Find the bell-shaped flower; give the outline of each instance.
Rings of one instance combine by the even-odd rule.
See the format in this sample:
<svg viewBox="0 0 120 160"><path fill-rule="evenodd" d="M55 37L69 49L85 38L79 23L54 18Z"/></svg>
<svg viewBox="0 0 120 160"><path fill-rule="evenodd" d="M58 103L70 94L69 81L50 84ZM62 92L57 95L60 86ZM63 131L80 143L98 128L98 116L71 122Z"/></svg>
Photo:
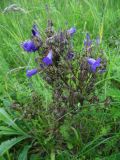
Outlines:
<svg viewBox="0 0 120 160"><path fill-rule="evenodd" d="M70 28L68 31L67 29L67 33L71 36L73 36L76 31L76 29L77 28L74 27Z"/></svg>
<svg viewBox="0 0 120 160"><path fill-rule="evenodd" d="M27 70L26 75L28 78L29 76L29 78L38 73L38 69L34 68L36 69L28 70Z"/></svg>
<svg viewBox="0 0 120 160"><path fill-rule="evenodd" d="M100 67L101 59L102 58L99 58L96 60L92 58L87 58L87 61L91 68L92 73L93 72L96 72L97 67Z"/></svg>
<svg viewBox="0 0 120 160"><path fill-rule="evenodd" d="M84 41L84 45L88 52L89 51L91 50L92 40L90 38L90 36L88 32L86 35L86 39Z"/></svg>
<svg viewBox="0 0 120 160"><path fill-rule="evenodd" d="M53 62L52 61L53 55L53 51L51 50L53 49L49 50L49 52L47 56L42 59L43 63L47 66L51 65Z"/></svg>
<svg viewBox="0 0 120 160"><path fill-rule="evenodd" d="M39 37L39 32L36 25L33 25L32 32L32 39L24 41L21 45L24 50L28 52L34 52L38 50L41 45L41 41ZM36 37L37 39L36 44L35 42L34 38L35 39ZM38 44L39 42L39 46Z"/></svg>
<svg viewBox="0 0 120 160"><path fill-rule="evenodd" d="M38 50L38 46L37 48L33 40L27 40L25 41L24 41L21 45L24 50L28 52L34 52Z"/></svg>

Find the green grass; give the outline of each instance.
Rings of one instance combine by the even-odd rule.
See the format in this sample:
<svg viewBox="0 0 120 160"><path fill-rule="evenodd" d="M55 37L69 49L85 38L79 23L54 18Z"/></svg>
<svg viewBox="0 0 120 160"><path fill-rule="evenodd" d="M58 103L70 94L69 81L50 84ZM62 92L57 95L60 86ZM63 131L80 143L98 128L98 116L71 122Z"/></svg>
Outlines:
<svg viewBox="0 0 120 160"><path fill-rule="evenodd" d="M22 126L21 121L19 122L20 116L18 110L16 113L11 107L11 105L16 104L31 113L40 110L40 116L26 123L23 118L24 129L27 133L33 126L33 131L32 135L36 141L39 152L33 155L29 151L28 155L32 155L31 160L37 160L38 153L43 155L44 159L58 160L78 160L76 159L85 160L96 160L107 159L116 160L120 159L120 126L119 122L120 116L120 44L120 28L119 24L120 18L120 0L62 0L10 0L1 0L0 5L0 74L0 105L8 111L20 126ZM36 64L33 61L36 55L32 54L30 55L24 52L20 46L20 43L29 38L32 25L34 23L38 24L42 36L43 36L48 18L52 19L56 30L65 29L76 25L77 31L74 40L75 51L81 51L83 46L83 42L86 32L90 32L92 39L100 35L102 41L102 45L108 61L108 72L106 77L96 83L97 93L101 100L99 106L91 105L86 106L73 116L71 111L65 116L66 118L63 124L60 122L52 118L52 114L48 111L52 101L52 88L43 81L41 77L37 76L33 77L30 81L25 74L27 68L35 67ZM12 12L4 14L2 12L5 7L12 3L16 3L27 11L27 14L22 13ZM61 126L59 129L62 138L53 133L52 132L52 126L56 125L59 122ZM2 158L8 160L5 156L9 157L9 160L16 159L14 150L9 150L9 152ZM113 99L110 106L104 107L102 100L109 96ZM49 11L46 11L46 3L49 7ZM5 138L1 138L1 142L4 141Z"/></svg>

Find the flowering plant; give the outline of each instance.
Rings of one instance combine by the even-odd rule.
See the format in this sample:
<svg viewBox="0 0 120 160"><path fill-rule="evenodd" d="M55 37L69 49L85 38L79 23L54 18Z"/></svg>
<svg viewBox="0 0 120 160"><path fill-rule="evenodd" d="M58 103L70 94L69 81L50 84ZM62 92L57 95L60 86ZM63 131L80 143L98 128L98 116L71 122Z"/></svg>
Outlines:
<svg viewBox="0 0 120 160"><path fill-rule="evenodd" d="M26 73L27 77L31 77L36 74L38 73L42 74L43 79L44 79L53 87L54 93L54 102L58 104L58 100L64 102L69 106L73 106L79 103L83 105L84 100L85 100L89 101L94 94L93 95L95 88L95 84L99 76L106 71L106 68L107 62L104 56L101 52L100 47L100 40L98 37L95 42L90 39L90 36L87 32L84 42L84 48L82 53L76 53L74 50L73 45L71 40L76 32L76 28L74 27L64 31L55 32L53 28L53 24L51 20L48 20L48 25L46 31L46 39L44 40L42 39L40 34L36 25L33 26L32 31L32 35L31 39L26 41L22 43L22 48L29 53L34 52L38 52L39 56L35 58L35 61L38 65L38 67L27 71Z"/></svg>

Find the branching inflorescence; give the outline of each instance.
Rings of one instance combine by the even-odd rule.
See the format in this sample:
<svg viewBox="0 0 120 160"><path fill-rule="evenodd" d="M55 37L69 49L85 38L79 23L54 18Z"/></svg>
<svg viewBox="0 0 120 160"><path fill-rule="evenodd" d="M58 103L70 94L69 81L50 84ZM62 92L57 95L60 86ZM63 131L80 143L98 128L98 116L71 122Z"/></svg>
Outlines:
<svg viewBox="0 0 120 160"><path fill-rule="evenodd" d="M28 76L26 77L31 77L36 74L38 73L42 74L42 77L53 87L54 93L54 99L58 104L58 99L62 101L62 102L66 102L69 106L73 106L79 102L82 106L84 101L85 100L89 100L90 96L91 95L92 95L95 88L95 83L98 78L103 73L106 71L106 61L103 54L100 53L100 41L99 37L94 41L90 40L90 36L87 32L84 42L84 48L82 52L83 53L76 53L73 49L72 39L76 31L76 28L74 27L64 31L55 32L53 28L53 24L51 20L48 20L48 25L46 31L46 37L43 41L36 25L33 26L32 31L32 35L31 39L26 41L21 44L22 48L29 53L34 52L38 52L39 56L35 58L35 61L38 65L38 67L31 70L27 70L26 75Z"/></svg>

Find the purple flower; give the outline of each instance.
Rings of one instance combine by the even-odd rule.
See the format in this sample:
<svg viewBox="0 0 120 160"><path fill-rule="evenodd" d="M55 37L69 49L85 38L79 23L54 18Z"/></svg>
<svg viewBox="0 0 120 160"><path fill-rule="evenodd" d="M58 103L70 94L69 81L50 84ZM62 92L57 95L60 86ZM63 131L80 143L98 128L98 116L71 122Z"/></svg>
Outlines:
<svg viewBox="0 0 120 160"><path fill-rule="evenodd" d="M40 48L38 46L42 45L41 44L41 40L39 40L39 45L37 45L35 44L33 39L32 40L28 40L24 41L21 45L24 50L28 52L34 52L38 50ZM32 34L33 38L35 37L39 38L39 32L36 25L33 25L32 32Z"/></svg>
<svg viewBox="0 0 120 160"><path fill-rule="evenodd" d="M38 46L37 48L32 40L28 40L24 42L21 44L21 45L24 50L28 52L34 52L38 50Z"/></svg>
<svg viewBox="0 0 120 160"><path fill-rule="evenodd" d="M36 25L33 25L32 32L33 36L38 36L39 38L39 33L38 29Z"/></svg>
<svg viewBox="0 0 120 160"><path fill-rule="evenodd" d="M26 75L28 77L30 77L36 74L37 74L38 70L39 69L33 69L31 70L27 70Z"/></svg>
<svg viewBox="0 0 120 160"><path fill-rule="evenodd" d="M67 56L67 60L72 60L74 57L74 53L70 52L68 52Z"/></svg>
<svg viewBox="0 0 120 160"><path fill-rule="evenodd" d="M96 72L96 68L100 66L101 58L99 58L96 60L92 58L88 58L87 61L91 68L92 73L93 72Z"/></svg>
<svg viewBox="0 0 120 160"><path fill-rule="evenodd" d="M84 46L87 48L88 52L91 47L92 43L92 42L90 38L90 36L88 32L86 35L86 39L84 41Z"/></svg>
<svg viewBox="0 0 120 160"><path fill-rule="evenodd" d="M90 40L90 36L88 32L86 35L86 40L90 41L88 40Z"/></svg>
<svg viewBox="0 0 120 160"><path fill-rule="evenodd" d="M77 28L74 27L70 28L68 31L67 29L67 33L71 36L73 36L76 31L76 29Z"/></svg>
<svg viewBox="0 0 120 160"><path fill-rule="evenodd" d="M46 64L44 65L48 66L52 64L53 53L52 50L49 50L49 52L47 56L43 58L43 60L42 61Z"/></svg>

